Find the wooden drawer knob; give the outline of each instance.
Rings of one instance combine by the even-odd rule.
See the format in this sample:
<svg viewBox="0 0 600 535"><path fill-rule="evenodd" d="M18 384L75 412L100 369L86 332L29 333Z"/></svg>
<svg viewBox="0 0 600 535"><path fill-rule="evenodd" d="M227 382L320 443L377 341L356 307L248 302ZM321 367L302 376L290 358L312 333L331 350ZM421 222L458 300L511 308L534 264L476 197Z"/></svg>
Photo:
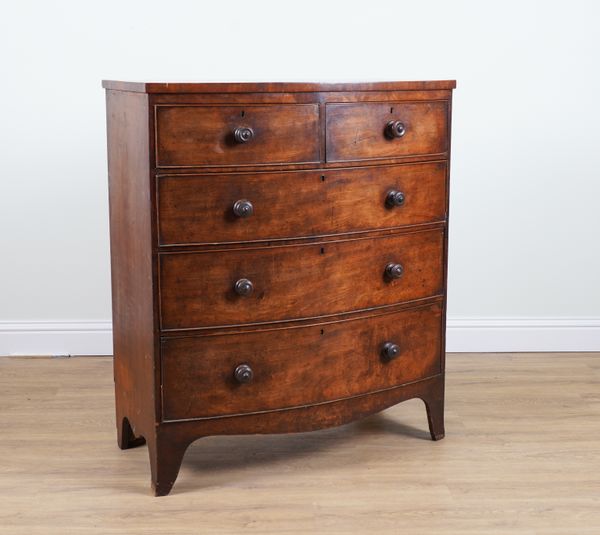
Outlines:
<svg viewBox="0 0 600 535"><path fill-rule="evenodd" d="M402 191L392 190L387 193L386 199L386 205L390 207L395 207L402 206L405 201L405 195Z"/></svg>
<svg viewBox="0 0 600 535"><path fill-rule="evenodd" d="M243 296L248 296L253 292L254 288L253 283L249 279L244 278L237 280L234 286L234 290L238 295Z"/></svg>
<svg viewBox="0 0 600 535"><path fill-rule="evenodd" d="M254 209L253 208L253 204L247 200L243 199L235 202L233 206L233 211L236 216L240 218L245 218L250 217L253 213Z"/></svg>
<svg viewBox="0 0 600 535"><path fill-rule="evenodd" d="M387 278L392 279L399 279L403 274L404 270L402 265L398 263L388 263L385 268L385 274Z"/></svg>
<svg viewBox="0 0 600 535"><path fill-rule="evenodd" d="M246 143L251 140L254 136L254 132L252 128L246 127L237 127L234 131L234 138L237 143Z"/></svg>
<svg viewBox="0 0 600 535"><path fill-rule="evenodd" d="M253 371L251 367L247 364L239 364L235 369L234 374L234 378L241 384L245 384L251 382L253 378Z"/></svg>
<svg viewBox="0 0 600 535"><path fill-rule="evenodd" d="M385 342L382 347L381 351L381 355L384 360L388 362L396 358L400 355L400 348L398 344L391 342Z"/></svg>
<svg viewBox="0 0 600 535"><path fill-rule="evenodd" d="M391 139L400 138L404 136L406 132L406 128L403 122L396 120L398 121L389 121L386 126L385 131L387 137Z"/></svg>

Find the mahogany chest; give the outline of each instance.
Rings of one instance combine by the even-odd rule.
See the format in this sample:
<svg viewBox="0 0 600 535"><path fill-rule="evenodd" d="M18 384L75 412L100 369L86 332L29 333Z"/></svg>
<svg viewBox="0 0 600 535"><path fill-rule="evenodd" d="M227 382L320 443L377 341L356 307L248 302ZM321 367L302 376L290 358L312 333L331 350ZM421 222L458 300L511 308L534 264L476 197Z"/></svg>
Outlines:
<svg viewBox="0 0 600 535"><path fill-rule="evenodd" d="M148 443L152 484L156 496L170 492L189 444L200 437L219 434L290 433L340 425L384 409L410 397L424 400L432 439L444 437L443 417L448 197L452 81L339 84L285 83L144 83L105 81L107 104L115 382L118 443L122 449Z"/></svg>

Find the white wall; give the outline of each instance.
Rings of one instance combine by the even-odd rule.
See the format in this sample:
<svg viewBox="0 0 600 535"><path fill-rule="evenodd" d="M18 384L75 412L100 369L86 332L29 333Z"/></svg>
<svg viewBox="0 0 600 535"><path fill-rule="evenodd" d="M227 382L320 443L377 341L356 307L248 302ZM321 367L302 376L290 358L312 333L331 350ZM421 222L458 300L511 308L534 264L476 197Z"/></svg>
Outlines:
<svg viewBox="0 0 600 535"><path fill-rule="evenodd" d="M600 6L595 1L410 2L398 1L244 1L202 2L105 0L101 2L21 0L4 5L0 25L2 119L0 147L3 174L0 193L0 353L110 353L110 288L104 103L100 79L235 80L408 80L457 78L458 84L454 103L449 298L450 350L600 349L600 168L598 153L600 138Z"/></svg>

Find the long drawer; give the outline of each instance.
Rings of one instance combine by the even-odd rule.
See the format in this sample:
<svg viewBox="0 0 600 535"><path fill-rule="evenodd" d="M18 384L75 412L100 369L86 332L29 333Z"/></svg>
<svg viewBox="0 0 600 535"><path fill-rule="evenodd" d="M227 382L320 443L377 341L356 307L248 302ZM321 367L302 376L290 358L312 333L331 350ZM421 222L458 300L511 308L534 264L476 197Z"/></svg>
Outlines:
<svg viewBox="0 0 600 535"><path fill-rule="evenodd" d="M302 327L233 334L164 339L162 343L162 373L163 419L183 419L256 412L325 402L389 388L435 375L441 371L442 308L438 303L431 306L362 319L347 320Z"/></svg>
<svg viewBox="0 0 600 535"><path fill-rule="evenodd" d="M446 176L447 166L445 162L334 170L293 171L274 173L252 173L192 175L166 175L158 178L158 200L159 238L161 245L192 244L251 241L348 233L426 223L444 220L446 209Z"/></svg>
<svg viewBox="0 0 600 535"><path fill-rule="evenodd" d="M163 330L188 329L216 326L270 322L322 316L383 306L439 295L443 293L443 230L429 230L400 235L321 242L290 246L272 246L199 252L164 253L160 255L160 294L161 326Z"/></svg>

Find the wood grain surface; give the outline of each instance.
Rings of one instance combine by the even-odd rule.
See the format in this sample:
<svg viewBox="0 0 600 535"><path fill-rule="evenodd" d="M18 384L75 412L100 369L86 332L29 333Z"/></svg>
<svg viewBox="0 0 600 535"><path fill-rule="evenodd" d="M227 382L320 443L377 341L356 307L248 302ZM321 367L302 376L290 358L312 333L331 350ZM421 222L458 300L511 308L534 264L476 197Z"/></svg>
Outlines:
<svg viewBox="0 0 600 535"><path fill-rule="evenodd" d="M108 91L107 96L107 118L112 290L112 298L114 362L116 408L118 420L124 423L118 427L119 443L124 448L136 444L135 437L141 435L150 439L154 430L154 411L161 405L156 392L158 367L154 359L158 341L155 335L152 212L149 173L150 159L147 141L149 134L147 96L134 93Z"/></svg>
<svg viewBox="0 0 600 535"><path fill-rule="evenodd" d="M339 83L299 82L159 82L103 80L102 86L107 89L156 94L232 93L279 92L292 93L316 92L321 91L339 92L352 91L396 91L445 90L454 89L456 85L456 80L412 81L394 81Z"/></svg>
<svg viewBox="0 0 600 535"><path fill-rule="evenodd" d="M255 173L188 175L163 175L158 180L158 210L160 243L164 245L254 241L356 232L443 221L446 215L446 162L333 170L318 170L274 173ZM247 200L252 203L254 212L249 218L236 217L233 211L234 203L239 200ZM393 208L386 205L386 194L392 190L401 191L405 196L404 204Z"/></svg>
<svg viewBox="0 0 600 535"><path fill-rule="evenodd" d="M239 334L164 339L162 346L163 419L183 419L272 410L325 402L389 388L432 376L441 373L440 341L441 337L441 305L436 304L428 307L361 319L333 322L291 329L287 328ZM234 377L234 370L241 364L250 365L254 376L249 384L239 384ZM385 341L399 344L401 354L389 362L381 357L381 351Z"/></svg>
<svg viewBox="0 0 600 535"><path fill-rule="evenodd" d="M163 330L184 329L308 318L382 306L439 295L443 292L443 250L444 234L440 229L371 239L360 239L292 246L235 249L207 252L162 254L160 261L161 322ZM404 267L404 275L396 280L388 280L384 275L386 264L398 262ZM244 278L253 282L254 290L251 295L241 296L234 292L234 282Z"/></svg>
<svg viewBox="0 0 600 535"><path fill-rule="evenodd" d="M328 162L370 159L379 159L417 155L444 154L448 149L448 105L446 101L414 102L397 102L390 101L379 103L346 103L340 104L330 103L326 104L326 158ZM386 126L389 121L401 121L407 130L403 137L390 139L385 135Z"/></svg>
<svg viewBox="0 0 600 535"><path fill-rule="evenodd" d="M157 167L179 167L259 164L280 163L318 162L320 158L319 129L319 108L317 104L282 105L260 106L248 104L239 106L156 106L156 157ZM252 129L255 137L244 143L235 142L234 133L237 127L247 127Z"/></svg>

